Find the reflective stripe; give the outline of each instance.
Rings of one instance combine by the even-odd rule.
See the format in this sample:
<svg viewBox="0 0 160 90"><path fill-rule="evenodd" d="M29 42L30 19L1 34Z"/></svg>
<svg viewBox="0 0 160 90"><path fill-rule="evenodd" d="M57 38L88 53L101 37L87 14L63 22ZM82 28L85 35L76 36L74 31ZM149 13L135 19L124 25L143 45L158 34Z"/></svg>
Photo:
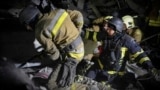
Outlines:
<svg viewBox="0 0 160 90"><path fill-rule="evenodd" d="M82 58L84 55L84 53L69 53L69 54L72 58L76 58L78 60L82 59Z"/></svg>
<svg viewBox="0 0 160 90"><path fill-rule="evenodd" d="M141 51L138 52L132 55L131 56L131 60L134 60L135 58L144 52L141 48ZM134 59L132 59L132 58L133 58Z"/></svg>
<svg viewBox="0 0 160 90"><path fill-rule="evenodd" d="M125 47L121 47L121 56L119 61L119 65L122 65L124 56L125 56L125 54L128 49Z"/></svg>
<svg viewBox="0 0 160 90"><path fill-rule="evenodd" d="M125 47L121 47L121 58L119 59L123 59L125 55L125 53L128 49Z"/></svg>
<svg viewBox="0 0 160 90"><path fill-rule="evenodd" d="M96 41L97 41L97 32L94 32L93 36L93 40Z"/></svg>
<svg viewBox="0 0 160 90"><path fill-rule="evenodd" d="M147 61L151 60L147 57L143 57L145 58L140 59L139 63L141 64L146 61Z"/></svg>
<svg viewBox="0 0 160 90"><path fill-rule="evenodd" d="M103 69L104 66L103 65L100 60L101 59L98 59L98 63L99 63L101 69Z"/></svg>
<svg viewBox="0 0 160 90"><path fill-rule="evenodd" d="M114 71L109 71L106 73L111 74L116 74L118 72Z"/></svg>
<svg viewBox="0 0 160 90"><path fill-rule="evenodd" d="M58 33L57 32L65 19L66 18L68 14L65 12L60 16L60 17L55 26L52 30L53 37L54 36Z"/></svg>
<svg viewBox="0 0 160 90"><path fill-rule="evenodd" d="M124 75L126 73L124 71L116 72L118 71L109 71L106 73L111 74L117 74L118 73L118 75Z"/></svg>
<svg viewBox="0 0 160 90"><path fill-rule="evenodd" d="M159 17L155 20L151 19L149 21L149 26L151 26L160 27L160 16L157 16Z"/></svg>
<svg viewBox="0 0 160 90"><path fill-rule="evenodd" d="M68 54L69 56L78 60L81 60L83 58L84 54L84 49L83 48L79 48L81 49L70 51Z"/></svg>
<svg viewBox="0 0 160 90"><path fill-rule="evenodd" d="M89 31L86 30L85 39L88 39L89 35Z"/></svg>
<svg viewBox="0 0 160 90"><path fill-rule="evenodd" d="M59 10L58 11L53 19L47 29L47 31L48 29L50 33L51 32L54 37L57 33L60 27L65 19L68 15L67 11L66 13L65 10L61 9Z"/></svg>

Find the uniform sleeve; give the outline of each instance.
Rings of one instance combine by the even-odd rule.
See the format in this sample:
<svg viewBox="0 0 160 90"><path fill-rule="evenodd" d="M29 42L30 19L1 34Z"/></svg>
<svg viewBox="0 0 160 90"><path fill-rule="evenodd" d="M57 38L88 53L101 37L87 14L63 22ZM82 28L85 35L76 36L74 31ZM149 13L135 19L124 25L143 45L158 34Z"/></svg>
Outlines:
<svg viewBox="0 0 160 90"><path fill-rule="evenodd" d="M99 17L101 18L98 18L94 20L93 20L92 24L102 24L104 20L104 17Z"/></svg>
<svg viewBox="0 0 160 90"><path fill-rule="evenodd" d="M83 16L81 12L76 10L67 10L67 11L69 14L71 19L75 25L78 29L80 32L83 26L84 22Z"/></svg>
<svg viewBox="0 0 160 90"><path fill-rule="evenodd" d="M47 33L46 35L46 31L48 30L41 30L40 26L39 28L38 26L40 25L37 25L38 29L37 27L35 31L35 36L36 38L44 48L44 50L49 57L53 60L57 60L59 57L59 53L60 53L57 47L56 48L56 44L52 41L52 37L50 35L49 37Z"/></svg>
<svg viewBox="0 0 160 90"><path fill-rule="evenodd" d="M85 39L92 40L98 42L96 41L101 41L105 38L106 34L104 32L100 31L99 32L93 31L85 30L85 34L83 38Z"/></svg>
<svg viewBox="0 0 160 90"><path fill-rule="evenodd" d="M146 69L153 68L153 66L150 59L144 51L139 45L140 44L136 43L136 41L131 37L127 37L126 42L125 41L126 46L131 54L131 60L135 62L140 66Z"/></svg>

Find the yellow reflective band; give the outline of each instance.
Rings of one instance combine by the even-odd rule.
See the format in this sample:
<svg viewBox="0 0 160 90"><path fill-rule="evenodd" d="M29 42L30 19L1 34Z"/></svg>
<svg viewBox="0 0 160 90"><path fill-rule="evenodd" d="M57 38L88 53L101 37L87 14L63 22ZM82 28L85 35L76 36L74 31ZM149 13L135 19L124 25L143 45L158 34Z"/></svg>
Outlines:
<svg viewBox="0 0 160 90"><path fill-rule="evenodd" d="M114 71L109 71L106 73L111 74L116 74L118 72Z"/></svg>
<svg viewBox="0 0 160 90"><path fill-rule="evenodd" d="M54 37L57 33L60 27L67 16L69 14L66 12L64 12L60 17L59 19L52 30L52 34Z"/></svg>
<svg viewBox="0 0 160 90"><path fill-rule="evenodd" d="M104 67L100 60L98 58L98 62L99 64L101 69L105 68Z"/></svg>
<svg viewBox="0 0 160 90"><path fill-rule="evenodd" d="M125 47L121 47L121 58L119 59L123 59L125 55L125 53L128 49Z"/></svg>
<svg viewBox="0 0 160 90"><path fill-rule="evenodd" d="M118 75L124 75L126 73L124 71L116 72L118 71L109 71L106 73L111 74L117 74L118 73Z"/></svg>
<svg viewBox="0 0 160 90"><path fill-rule="evenodd" d="M96 41L97 41L97 32L94 32L93 36L93 40Z"/></svg>
<svg viewBox="0 0 160 90"><path fill-rule="evenodd" d="M85 39L88 39L89 35L89 31L87 30L86 29Z"/></svg>
<svg viewBox="0 0 160 90"><path fill-rule="evenodd" d="M160 19L158 20L159 19L155 20L149 20L149 26L153 26L158 27L160 26ZM159 18L160 18L160 17L159 16Z"/></svg>
<svg viewBox="0 0 160 90"><path fill-rule="evenodd" d="M139 55L143 53L144 51L141 49L142 50L132 55L131 54L131 58L135 58Z"/></svg>
<svg viewBox="0 0 160 90"><path fill-rule="evenodd" d="M145 57L141 59L140 59L139 63L141 64L146 61L150 61L149 57Z"/></svg>
<svg viewBox="0 0 160 90"><path fill-rule="evenodd" d="M70 51L69 56L78 60L81 60L84 55L84 52L80 53L75 53L71 52Z"/></svg>

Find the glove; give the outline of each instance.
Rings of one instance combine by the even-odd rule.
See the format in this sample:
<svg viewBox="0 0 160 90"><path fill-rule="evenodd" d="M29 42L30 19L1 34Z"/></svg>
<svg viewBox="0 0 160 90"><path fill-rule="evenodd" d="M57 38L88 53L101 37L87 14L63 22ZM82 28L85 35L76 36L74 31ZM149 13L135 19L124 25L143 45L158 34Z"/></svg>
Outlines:
<svg viewBox="0 0 160 90"><path fill-rule="evenodd" d="M155 68L154 67L151 71L152 74L156 80L156 81L160 81L160 70L158 70Z"/></svg>
<svg viewBox="0 0 160 90"><path fill-rule="evenodd" d="M57 83L59 87L63 87L70 86L73 82L75 78L76 72L77 63L78 63L76 60L72 59L69 58L65 63L62 63L62 66L60 70L59 77L57 79Z"/></svg>

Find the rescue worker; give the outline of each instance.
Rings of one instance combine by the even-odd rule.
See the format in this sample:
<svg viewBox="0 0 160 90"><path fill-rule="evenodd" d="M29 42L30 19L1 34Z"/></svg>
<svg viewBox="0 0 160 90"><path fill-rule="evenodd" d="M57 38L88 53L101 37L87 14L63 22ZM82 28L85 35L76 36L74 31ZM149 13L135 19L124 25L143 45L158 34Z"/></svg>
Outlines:
<svg viewBox="0 0 160 90"><path fill-rule="evenodd" d="M112 87L119 90L125 90L129 83L131 83L136 86L135 84L136 80L135 78L131 78L135 76L132 76L132 74L129 74L125 72L125 69L126 61L130 59L127 58L129 58L128 54L131 54L132 58L131 61L137 63L137 65L147 70L153 74L156 80L160 80L159 72L152 64L152 63L149 58L145 53L138 43L135 42L134 38L133 38L125 33L123 32L124 26L124 24L122 20L116 17L114 17L104 22L103 27L104 29L100 32L94 33L94 36L95 34L97 38L95 39L94 40L102 41L102 44L99 58L95 60L95 63L90 69L87 73L86 76L98 81L104 81L108 83L110 83L111 87ZM87 33L88 37L93 40L91 37L93 34L93 32Z"/></svg>
<svg viewBox="0 0 160 90"><path fill-rule="evenodd" d="M78 71L77 73L81 75L84 75L89 68L95 63L91 62L92 58L94 58L98 56L98 54L97 49L100 44L101 46L101 42L98 41L96 42L93 40L86 39L88 38L87 34L84 38L82 34L84 45L84 51L85 49L84 57L81 63L80 64L79 66L78 64ZM102 17L98 18L93 21L91 26L83 29L86 31L87 32L99 32L103 24L104 20L106 20L112 17L113 16L105 16L107 17Z"/></svg>
<svg viewBox="0 0 160 90"><path fill-rule="evenodd" d="M100 31L102 29L103 23L104 21L109 19L113 17L114 16L107 16L105 17L101 17L94 20L93 21L91 25L91 26L84 28L84 29L86 33L85 38L84 35L82 35L84 44L84 48L85 52L84 57L78 68L78 72L76 73L79 73L81 75L85 75L86 72L94 63L91 61L93 57L94 58L99 57L99 52L98 48L101 44L101 43L100 41L90 40L88 39L87 32L95 32L95 33Z"/></svg>
<svg viewBox="0 0 160 90"><path fill-rule="evenodd" d="M125 26L126 30L125 28L126 33L130 35L135 39L137 43L140 43L142 39L143 35L142 30L137 26L135 26L134 19L133 17L129 15L126 15L122 17L123 23L124 21Z"/></svg>
<svg viewBox="0 0 160 90"><path fill-rule="evenodd" d="M82 13L77 10L70 10L69 7L69 1L67 0L58 1L54 0L54 2L56 6L56 7L65 9L69 14L71 18L72 21L79 31L81 32L84 22ZM50 5L49 6L50 2L51 1L45 0L38 0L34 1L36 0L31 0L31 4L32 3L36 4L41 11L41 12L45 13L43 12L48 12L48 8L50 10L49 8L54 9L55 8L52 4ZM34 42L34 46L38 52L42 51L43 49L43 48L37 40L35 38Z"/></svg>
<svg viewBox="0 0 160 90"><path fill-rule="evenodd" d="M97 41L96 43L95 40L89 40L87 35L86 34L84 38L83 38L85 49L85 54L84 59L89 60L91 60L94 55L94 52L96 48L100 45L101 45L101 42ZM103 25L104 20L106 20L111 18L114 16L105 16L107 17L102 17L98 18L93 21L91 26L86 28L84 28L85 32L98 32L103 28L101 28Z"/></svg>
<svg viewBox="0 0 160 90"><path fill-rule="evenodd" d="M101 42L97 41L99 42L96 42L92 40L87 39L88 36L86 35L87 36L83 38L85 49L85 54L84 58L87 60L91 60L92 58L96 56L96 58L98 53L97 50L98 46L101 45ZM103 23L104 21L109 19L113 17L118 17L119 15L120 14L116 11L113 11L111 14L106 16L100 17L92 21L92 22L88 27L84 28L86 30L84 31L89 31L89 32L93 31L94 32L98 32L103 29L102 26L103 28Z"/></svg>
<svg viewBox="0 0 160 90"><path fill-rule="evenodd" d="M133 16L129 15L126 15L122 17L122 21L124 22L125 30L124 31L129 35L135 39L135 41L141 45L142 44L140 44L143 37L143 34L141 29L137 26L135 24ZM143 71L144 72L146 71L136 65L137 64L129 61L128 60L126 67L126 69L128 69L128 71L132 71L133 70L129 69L129 67L137 66L135 67L140 68L138 69L141 73ZM138 74L140 77L139 73L133 72L134 75L135 73L135 77L138 77ZM130 58L131 59L132 59L131 55Z"/></svg>
<svg viewBox="0 0 160 90"><path fill-rule="evenodd" d="M30 4L22 10L19 16L20 22L24 24L25 24L26 28L29 29L34 29L35 31L35 36L36 38L44 48L44 51L46 55L48 55L53 62L54 72L53 71L50 77L47 85L50 90L66 90L70 89L69 87L71 86L73 82L75 77L77 64L81 61L84 55L84 47L83 42L80 36L80 32L74 24L72 20L76 12L66 12L68 11L58 6L65 4L63 2L64 0L59 1L53 0L51 2L55 7L51 9L47 9L47 11L43 12L43 9L40 8L33 4Z"/></svg>

